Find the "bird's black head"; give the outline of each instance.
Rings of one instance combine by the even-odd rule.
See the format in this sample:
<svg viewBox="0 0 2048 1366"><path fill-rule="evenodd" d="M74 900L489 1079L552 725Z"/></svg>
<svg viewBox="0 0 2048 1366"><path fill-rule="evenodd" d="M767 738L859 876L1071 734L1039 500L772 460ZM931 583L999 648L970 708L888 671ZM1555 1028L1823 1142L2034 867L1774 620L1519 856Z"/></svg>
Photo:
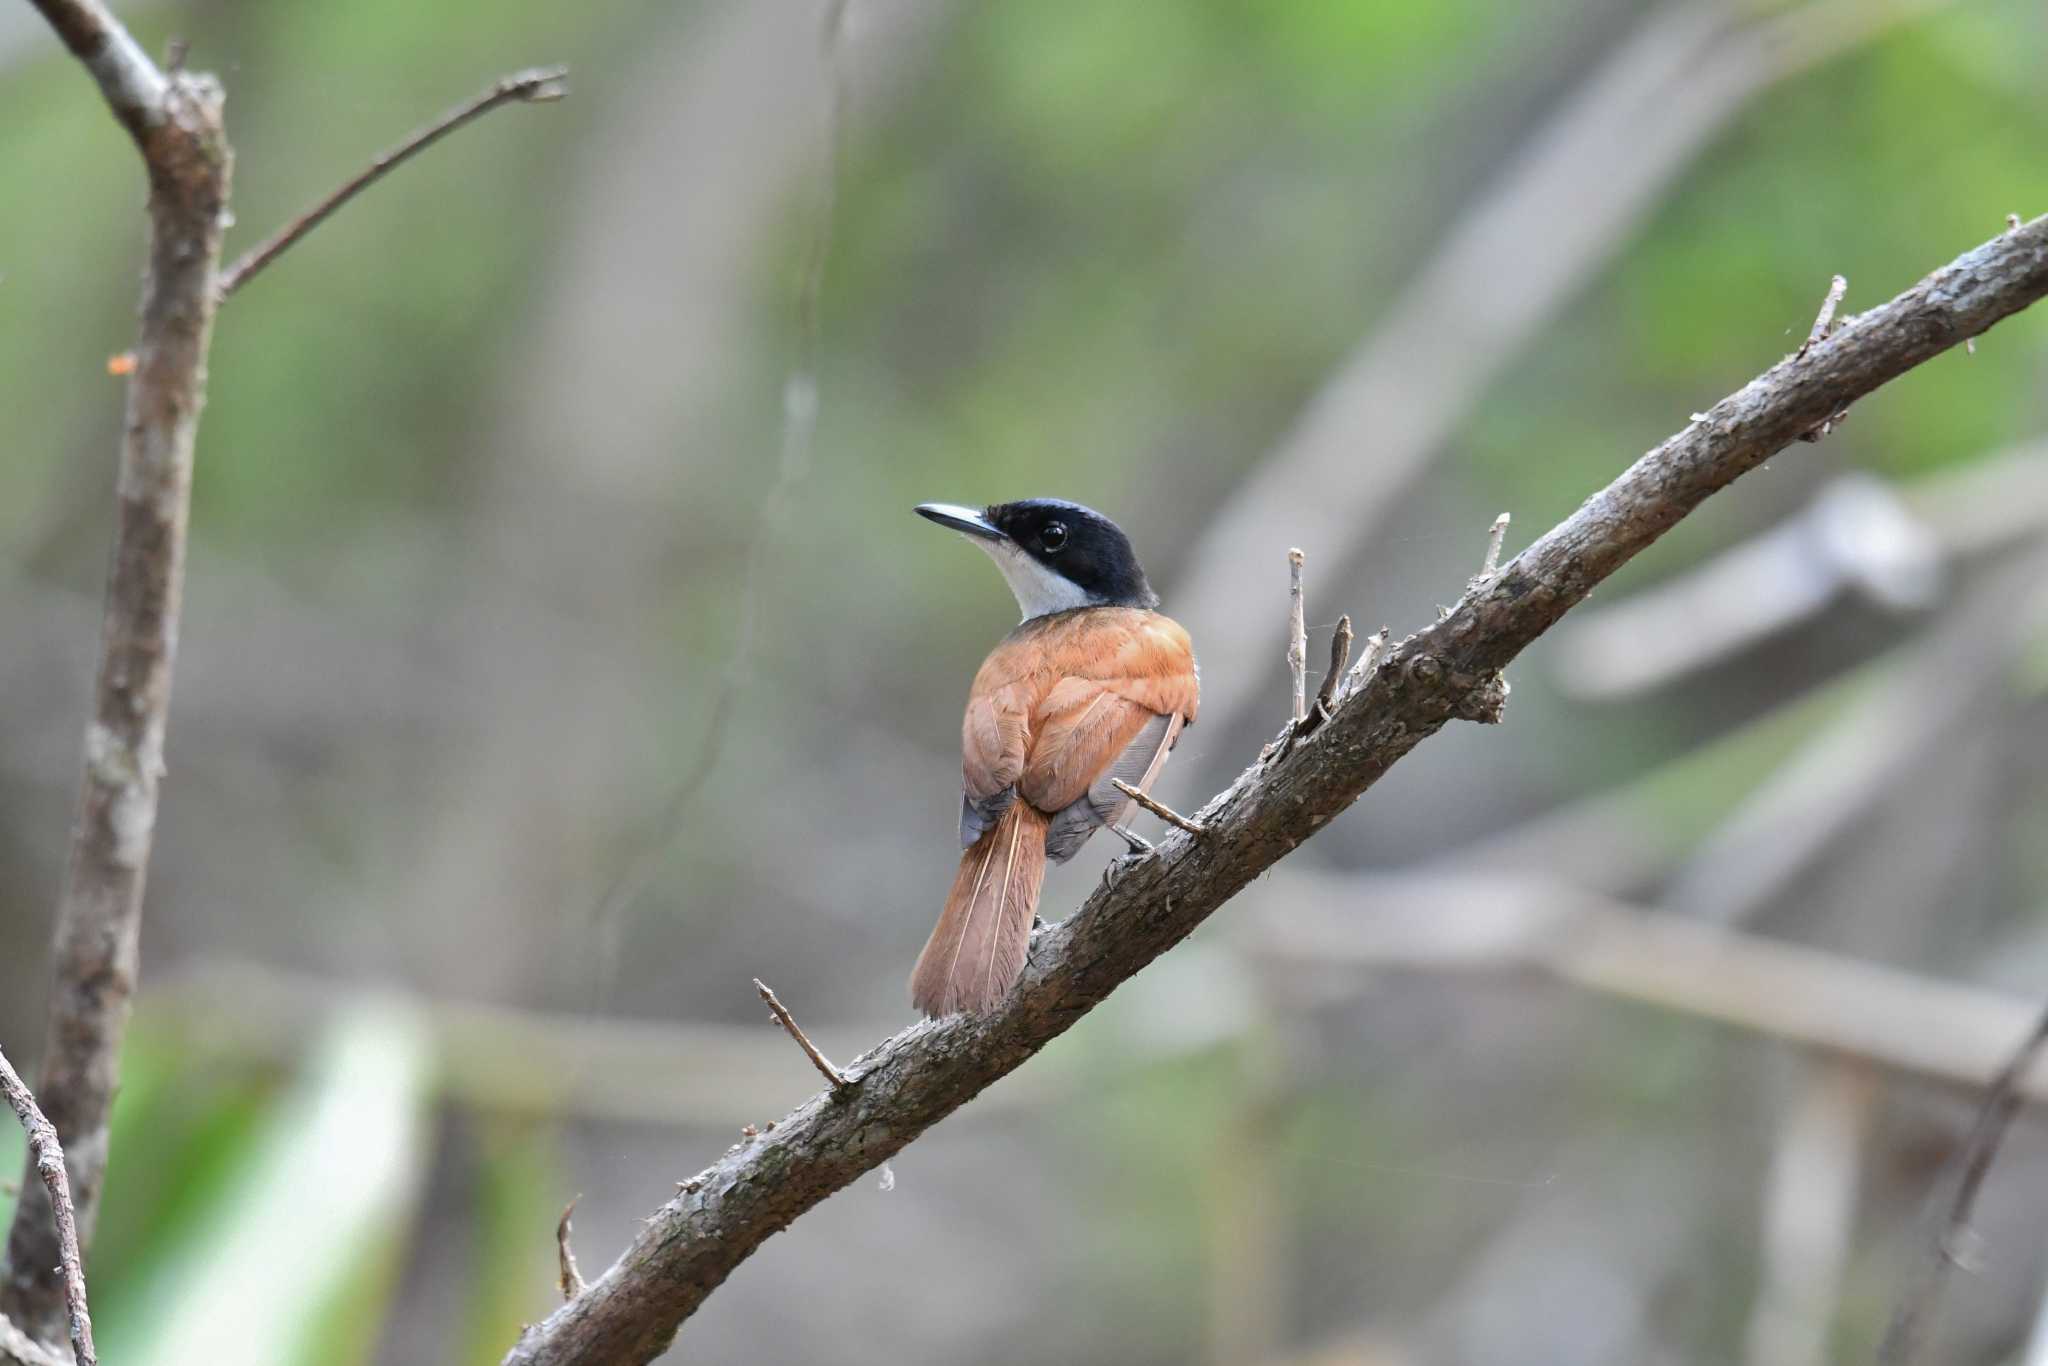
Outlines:
<svg viewBox="0 0 2048 1366"><path fill-rule="evenodd" d="M1151 608L1159 604L1123 531L1108 517L1076 503L1054 499L1032 499L975 509L939 504L920 505L919 514L972 537L996 560L1027 618L1084 606L1112 605Z"/></svg>

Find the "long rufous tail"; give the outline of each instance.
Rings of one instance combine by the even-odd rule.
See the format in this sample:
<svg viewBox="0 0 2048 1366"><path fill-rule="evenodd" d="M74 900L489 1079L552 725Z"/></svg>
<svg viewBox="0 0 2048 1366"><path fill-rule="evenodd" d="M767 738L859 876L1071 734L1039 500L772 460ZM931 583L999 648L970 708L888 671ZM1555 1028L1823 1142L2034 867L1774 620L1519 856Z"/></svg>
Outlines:
<svg viewBox="0 0 2048 1366"><path fill-rule="evenodd" d="M929 1017L959 1012L982 1013L996 1006L1008 993L1023 970L1046 864L1046 835L1051 818L1018 799L964 854L939 920L914 969L910 982L912 1002Z"/></svg>

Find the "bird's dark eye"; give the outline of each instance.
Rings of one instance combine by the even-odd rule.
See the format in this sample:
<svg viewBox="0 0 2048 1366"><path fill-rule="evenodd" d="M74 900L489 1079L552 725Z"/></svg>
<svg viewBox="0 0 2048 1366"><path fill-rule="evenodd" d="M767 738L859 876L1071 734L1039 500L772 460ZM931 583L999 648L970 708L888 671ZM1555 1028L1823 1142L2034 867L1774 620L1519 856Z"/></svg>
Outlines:
<svg viewBox="0 0 2048 1366"><path fill-rule="evenodd" d="M1042 529L1039 535L1040 545L1049 553L1055 553L1062 549L1066 543L1068 534L1067 529L1063 523L1058 521L1049 521Z"/></svg>

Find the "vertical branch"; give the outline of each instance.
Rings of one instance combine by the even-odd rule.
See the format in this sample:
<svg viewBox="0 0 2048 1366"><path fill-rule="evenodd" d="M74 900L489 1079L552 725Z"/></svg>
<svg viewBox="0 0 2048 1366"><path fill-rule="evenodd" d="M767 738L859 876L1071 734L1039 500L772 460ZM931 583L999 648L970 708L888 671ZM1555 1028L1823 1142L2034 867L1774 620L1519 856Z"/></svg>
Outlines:
<svg viewBox="0 0 2048 1366"><path fill-rule="evenodd" d="M37 1091L66 1151L79 1240L89 1242L100 1198L118 1056L134 989L142 896L155 822L181 599L194 442L201 411L232 160L222 121L222 92L210 76L159 71L97 0L35 0L100 85L115 115L135 138L147 172L149 240L135 368L129 377L117 476L115 529L82 785L56 931L48 1039ZM40 1187L25 1184L8 1240L0 1310L31 1336L54 1338L66 1320L66 1287L51 1205Z"/></svg>

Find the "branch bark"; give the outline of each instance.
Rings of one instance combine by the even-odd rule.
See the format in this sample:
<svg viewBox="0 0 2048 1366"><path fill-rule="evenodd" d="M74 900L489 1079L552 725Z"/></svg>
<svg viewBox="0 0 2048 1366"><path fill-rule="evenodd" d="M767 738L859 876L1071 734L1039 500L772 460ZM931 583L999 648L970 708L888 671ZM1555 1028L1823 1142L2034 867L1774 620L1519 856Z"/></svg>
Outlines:
<svg viewBox="0 0 2048 1366"><path fill-rule="evenodd" d="M117 478L116 524L91 722L86 733L83 784L57 926L49 1030L37 1091L67 1153L79 1240L90 1241L105 1170L108 1114L133 990L142 895L155 821L180 606L194 443L201 410L232 159L222 120L222 90L211 76L159 70L97 0L35 0L38 8L94 76L115 115L137 143L147 172L149 239L135 367L129 379ZM5 1277L0 1279L0 1311L33 1337L55 1338L66 1324L65 1285L52 1210L40 1187L25 1184L8 1240Z"/></svg>
<svg viewBox="0 0 2048 1366"><path fill-rule="evenodd" d="M1643 457L1494 576L1472 586L1445 617L1399 644L1324 726L1286 751L1263 758L1198 814L1205 838L1169 833L1154 855L1125 865L1068 920L1037 935L1018 990L992 1015L919 1023L848 1065L851 1093L818 1095L763 1133L735 1147L648 1218L626 1253L582 1294L527 1331L505 1360L515 1366L648 1361L665 1350L678 1327L760 1243L1009 1073L1349 805L1420 742L1454 718L1497 721L1505 693L1497 673L1602 581L1713 494L1855 400L2048 294L2048 217L1966 253L1889 303L1848 321L1804 355L1789 357Z"/></svg>

